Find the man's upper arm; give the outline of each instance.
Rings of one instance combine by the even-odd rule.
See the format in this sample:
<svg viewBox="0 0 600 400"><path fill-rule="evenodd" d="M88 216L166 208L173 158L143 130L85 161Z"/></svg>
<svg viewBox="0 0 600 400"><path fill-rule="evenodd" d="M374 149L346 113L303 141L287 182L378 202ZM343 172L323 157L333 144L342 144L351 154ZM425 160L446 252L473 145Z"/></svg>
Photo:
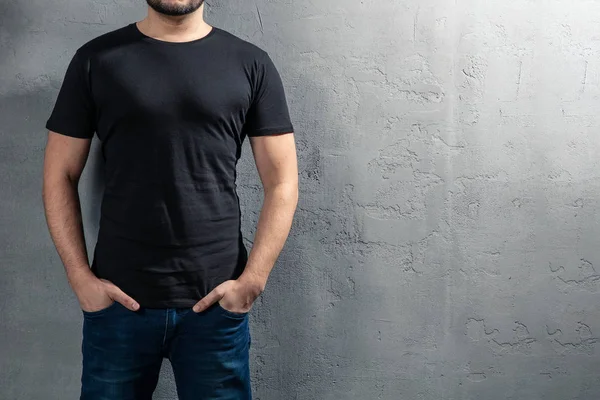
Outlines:
<svg viewBox="0 0 600 400"><path fill-rule="evenodd" d="M49 130L44 155L44 180L61 179L65 177L74 182L78 181L86 164L90 149L92 139L85 139L72 137Z"/></svg>
<svg viewBox="0 0 600 400"><path fill-rule="evenodd" d="M284 184L288 184L296 186L298 182L298 173L296 147L293 132L273 135L250 137L250 143L260 179L266 191L277 185Z"/></svg>

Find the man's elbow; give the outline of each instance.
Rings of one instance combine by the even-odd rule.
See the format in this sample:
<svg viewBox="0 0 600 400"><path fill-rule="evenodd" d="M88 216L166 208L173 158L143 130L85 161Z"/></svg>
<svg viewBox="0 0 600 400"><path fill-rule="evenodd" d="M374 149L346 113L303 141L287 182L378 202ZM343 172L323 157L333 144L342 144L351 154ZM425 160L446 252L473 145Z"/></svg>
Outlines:
<svg viewBox="0 0 600 400"><path fill-rule="evenodd" d="M264 186L264 193L265 197L270 196L278 199L278 201L284 202L287 204L293 204L294 208L298 202L299 198L299 192L298 181L297 180L293 181L285 182L280 182L273 184Z"/></svg>

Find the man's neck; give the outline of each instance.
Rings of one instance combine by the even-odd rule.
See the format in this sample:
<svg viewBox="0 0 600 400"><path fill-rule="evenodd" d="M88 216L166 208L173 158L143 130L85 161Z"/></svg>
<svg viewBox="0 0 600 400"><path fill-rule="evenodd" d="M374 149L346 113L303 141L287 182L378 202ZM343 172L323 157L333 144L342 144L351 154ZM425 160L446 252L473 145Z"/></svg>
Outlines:
<svg viewBox="0 0 600 400"><path fill-rule="evenodd" d="M204 3L197 11L183 16L169 16L161 14L149 7L147 17L137 23L138 29L146 35L159 40L174 42L185 42L199 39L207 35L211 31L212 27L203 20Z"/></svg>

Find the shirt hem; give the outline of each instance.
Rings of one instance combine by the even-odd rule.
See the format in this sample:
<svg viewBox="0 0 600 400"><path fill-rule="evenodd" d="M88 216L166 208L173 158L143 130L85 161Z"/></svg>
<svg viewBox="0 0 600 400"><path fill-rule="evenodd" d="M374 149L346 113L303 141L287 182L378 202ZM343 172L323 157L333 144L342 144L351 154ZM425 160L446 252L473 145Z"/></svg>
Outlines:
<svg viewBox="0 0 600 400"><path fill-rule="evenodd" d="M246 133L248 137L261 136L273 135L278 134L292 133L294 132L294 128L292 125L291 125L279 127L270 128L266 128Z"/></svg>
<svg viewBox="0 0 600 400"><path fill-rule="evenodd" d="M147 302L142 302L144 301L139 302L141 309L155 309L178 308L192 308L197 302L201 300L200 298L196 300L188 299L190 300L167 300L152 302L153 301Z"/></svg>
<svg viewBox="0 0 600 400"><path fill-rule="evenodd" d="M67 129L65 129L61 128L50 121L48 121L45 126L45 128L53 132L66 136L83 139L89 139L93 138L94 134L94 132L92 132L90 136L90 134L80 133L76 133Z"/></svg>

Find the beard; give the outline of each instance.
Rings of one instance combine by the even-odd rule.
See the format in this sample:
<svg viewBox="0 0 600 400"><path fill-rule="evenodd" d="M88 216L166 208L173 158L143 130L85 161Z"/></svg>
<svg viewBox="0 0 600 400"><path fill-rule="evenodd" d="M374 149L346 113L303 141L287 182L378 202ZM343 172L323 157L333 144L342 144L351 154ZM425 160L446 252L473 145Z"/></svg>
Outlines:
<svg viewBox="0 0 600 400"><path fill-rule="evenodd" d="M183 2L170 0L146 0L147 4L154 10L158 13L170 16L181 16L189 14L194 12L200 8L204 2L204 0L187 0Z"/></svg>

